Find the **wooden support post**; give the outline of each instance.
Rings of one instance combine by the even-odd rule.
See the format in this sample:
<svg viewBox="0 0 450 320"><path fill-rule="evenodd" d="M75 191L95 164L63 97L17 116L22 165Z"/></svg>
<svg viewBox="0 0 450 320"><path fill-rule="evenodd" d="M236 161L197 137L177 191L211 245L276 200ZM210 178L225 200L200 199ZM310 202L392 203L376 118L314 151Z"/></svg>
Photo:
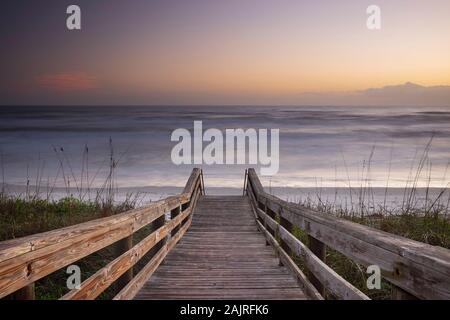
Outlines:
<svg viewBox="0 0 450 320"><path fill-rule="evenodd" d="M259 218L263 225L266 230L269 231L269 229L265 220L263 220L260 218ZM263 208L264 213L268 214L268 210L267 203L264 204L264 210ZM266 237L266 246L270 246L271 245L268 239Z"/></svg>
<svg viewBox="0 0 450 320"><path fill-rule="evenodd" d="M266 209L265 213L270 217L275 220L276 220L276 213L273 211L267 206ZM270 227L272 226L266 225L265 227L269 232L271 235L275 237L275 230Z"/></svg>
<svg viewBox="0 0 450 320"><path fill-rule="evenodd" d="M392 288L391 299L394 300L417 300L418 298L412 295L406 291L401 288L396 286L392 284Z"/></svg>
<svg viewBox="0 0 450 320"><path fill-rule="evenodd" d="M192 202L192 198L191 201L190 201L186 203L181 206L181 212L182 212L187 209L188 209ZM187 220L186 218L185 221L181 223L180 224L178 227L179 228L181 228Z"/></svg>
<svg viewBox="0 0 450 320"><path fill-rule="evenodd" d="M15 300L35 300L35 283L32 283L20 289L12 294L12 299Z"/></svg>
<svg viewBox="0 0 450 320"><path fill-rule="evenodd" d="M171 213L170 218L173 219L180 214L181 210L181 208L180 206L176 208L172 210L171 209ZM180 229L180 225L178 225L172 230L171 234L172 238L178 231Z"/></svg>
<svg viewBox="0 0 450 320"><path fill-rule="evenodd" d="M159 229L159 228L164 226L166 222L166 216L164 215L152 222L153 228L151 229L155 230ZM168 236L166 236L166 237L160 240L158 244L156 244L154 248L151 250L154 250L154 252L152 252L152 256L156 255L159 250L164 246L168 239ZM164 264L165 260L164 260L160 263L163 264Z"/></svg>
<svg viewBox="0 0 450 320"><path fill-rule="evenodd" d="M201 191L200 189L200 194L205 195L206 195L204 181L203 171L202 170L200 175L201 179L201 186L200 184Z"/></svg>
<svg viewBox="0 0 450 320"><path fill-rule="evenodd" d="M309 235L308 234L309 245L309 249L321 260L325 262L326 252L326 247L324 243L320 241ZM322 296L326 295L325 294L325 289L322 283L310 272L308 272L308 277L310 281Z"/></svg>
<svg viewBox="0 0 450 320"><path fill-rule="evenodd" d="M151 232L153 232L163 226L164 226L165 222L165 215L162 215L162 216L153 221L151 225ZM167 239L167 236L166 238L162 239L149 251L149 255L152 257L162 248Z"/></svg>
<svg viewBox="0 0 450 320"><path fill-rule="evenodd" d="M248 179L247 181L248 175L247 169L245 169L244 183L243 192L243 196L245 196L248 191L247 188Z"/></svg>
<svg viewBox="0 0 450 320"><path fill-rule="evenodd" d="M133 235L131 235L119 241L115 244L116 254L117 257L121 255L132 248L133 246ZM116 282L117 288L118 291L122 289L126 285L133 279L133 269L132 267L126 271L122 276L118 278Z"/></svg>
<svg viewBox="0 0 450 320"><path fill-rule="evenodd" d="M290 233L292 233L293 227L293 225L287 220L280 216L282 215L280 214L279 213L280 225L283 227ZM287 254L288 256L292 256L292 251L289 246L285 241L281 240L280 243L280 244L282 248ZM282 265L281 259L280 261L280 265Z"/></svg>

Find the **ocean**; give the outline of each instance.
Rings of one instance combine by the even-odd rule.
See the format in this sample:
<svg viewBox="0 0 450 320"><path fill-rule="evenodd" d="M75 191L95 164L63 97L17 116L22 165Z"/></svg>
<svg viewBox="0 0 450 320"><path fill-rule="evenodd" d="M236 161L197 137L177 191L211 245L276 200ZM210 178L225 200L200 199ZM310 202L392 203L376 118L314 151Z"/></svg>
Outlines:
<svg viewBox="0 0 450 320"><path fill-rule="evenodd" d="M414 179L418 188L432 188L436 194L449 183L448 167L450 158L450 108L370 107L325 107L191 106L178 107L174 106L60 106L1 106L0 111L0 148L2 172L1 182L17 191L27 185L55 186L56 190L64 190L69 180L70 189L100 187L108 176L112 141L114 159L117 163L114 173L115 186L121 190L148 191L153 199L176 192L183 186L193 167L200 166L204 171L206 190L215 193L225 190L229 193L242 193L245 165L174 165L171 160L171 151L176 143L170 140L171 133L178 128L192 130L194 121L202 121L204 129L280 129L280 168L275 176L261 178L263 185L279 196L295 200L302 194L317 198L317 194L327 194L327 198L335 200L337 190L341 200L348 197L351 189L355 193L362 188L377 190L377 203L384 200L384 191L387 186L398 198L402 196L404 188ZM425 148L431 140L430 149Z"/></svg>

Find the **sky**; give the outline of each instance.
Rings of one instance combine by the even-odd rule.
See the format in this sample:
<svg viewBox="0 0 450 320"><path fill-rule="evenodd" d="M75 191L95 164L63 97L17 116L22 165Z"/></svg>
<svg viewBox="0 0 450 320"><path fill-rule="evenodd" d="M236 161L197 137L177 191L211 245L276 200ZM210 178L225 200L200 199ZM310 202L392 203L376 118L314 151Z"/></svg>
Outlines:
<svg viewBox="0 0 450 320"><path fill-rule="evenodd" d="M339 1L265 0L230 0L222 1L200 0L123 1L113 0L48 0L32 1L17 0L2 3L2 17L0 21L0 105L36 104L89 105L243 104L247 105L268 104L351 104L419 104L448 105L450 100L450 0L343 0ZM81 7L81 30L69 31L66 27L66 7L75 3ZM373 3L381 8L381 30L368 30L366 8Z"/></svg>

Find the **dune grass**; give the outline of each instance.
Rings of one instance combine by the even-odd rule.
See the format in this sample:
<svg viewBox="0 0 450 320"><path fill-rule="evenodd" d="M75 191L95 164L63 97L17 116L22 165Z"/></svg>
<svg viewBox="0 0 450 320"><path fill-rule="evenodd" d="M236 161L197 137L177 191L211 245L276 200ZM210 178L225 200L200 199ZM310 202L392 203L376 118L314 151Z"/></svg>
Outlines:
<svg viewBox="0 0 450 320"><path fill-rule="evenodd" d="M368 216L363 218L347 216L346 219L387 232L405 237L414 240L450 249L450 220L444 216L421 216L406 214L396 216L392 215L384 216ZM392 287L390 283L384 280L381 283L381 289L375 289L371 290L367 289L366 282L369 275L366 272L366 268L337 251L327 247L325 262L336 272L372 299L391 299ZM306 233L302 230L298 228L294 228L293 233L299 240L308 245L308 238ZM295 259L297 263L304 272L308 272L306 268L299 259Z"/></svg>
<svg viewBox="0 0 450 320"><path fill-rule="evenodd" d="M57 200L50 200L35 198L26 200L20 197L16 197L0 194L0 241L16 238L60 228L119 213L134 208L134 202L126 200L122 203L112 205L108 203L83 200L72 197L67 197Z"/></svg>
<svg viewBox="0 0 450 320"><path fill-rule="evenodd" d="M394 208L388 209L384 206L370 206L361 200L362 206L354 207L354 211L344 209L334 203L330 203L308 199L299 202L303 205L318 212L331 215L393 234L432 245L450 249L450 217L448 213L448 203L447 199L437 206L443 193L439 192L437 199L429 199L419 206L408 205L400 208ZM325 262L340 275L372 299L391 299L392 287L389 282L382 280L380 289L368 290L366 284L368 275L364 266L356 263L339 252L327 247ZM294 228L294 235L307 245L308 238L305 232L298 228ZM420 203L416 198L417 194L407 196L411 191L405 190L406 197L409 198L408 202L416 204ZM299 266L306 272L308 272L299 259L295 259ZM372 208L370 211L360 208Z"/></svg>

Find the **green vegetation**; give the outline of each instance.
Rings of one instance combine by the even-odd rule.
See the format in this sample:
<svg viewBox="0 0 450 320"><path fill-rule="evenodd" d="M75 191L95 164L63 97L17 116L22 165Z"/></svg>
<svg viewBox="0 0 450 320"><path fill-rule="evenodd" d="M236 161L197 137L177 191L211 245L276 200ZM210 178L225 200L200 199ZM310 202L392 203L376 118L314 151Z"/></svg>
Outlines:
<svg viewBox="0 0 450 320"><path fill-rule="evenodd" d="M74 198L64 198L58 201L51 201L39 199L26 200L21 198L8 197L4 195L0 197L0 241L42 232L67 226L83 222L100 217L105 214L103 208L97 203L83 202Z"/></svg>
<svg viewBox="0 0 450 320"><path fill-rule="evenodd" d="M414 240L437 246L445 247L450 249L450 219L443 215L432 216L426 215L422 216L407 214L401 214L403 215L372 216L361 218L354 218L350 220L362 224L387 232L402 236Z"/></svg>
<svg viewBox="0 0 450 320"><path fill-rule="evenodd" d="M342 218L387 232L405 237L414 240L450 249L450 219L445 215L421 215L411 214L389 215L374 215L361 217L354 214L347 214L345 215L338 215ZM364 266L356 263L337 251L327 247L326 257L325 262L336 272L372 299L390 299L391 295L392 287L389 282L382 280L380 290L368 290L366 284L368 275ZM293 233L299 240L308 245L308 238L306 233L295 226ZM296 262L303 271L307 273L307 269L299 258L295 258ZM333 213L327 211L328 215ZM320 206L314 209L319 210Z"/></svg>
<svg viewBox="0 0 450 320"><path fill-rule="evenodd" d="M72 225L122 212L133 208L135 203L129 200L117 205L112 205L107 202L100 202L86 201L71 197L66 197L56 201L39 199L35 197L28 200L18 197L11 197L0 193L0 241L21 237L35 233L39 233Z"/></svg>

